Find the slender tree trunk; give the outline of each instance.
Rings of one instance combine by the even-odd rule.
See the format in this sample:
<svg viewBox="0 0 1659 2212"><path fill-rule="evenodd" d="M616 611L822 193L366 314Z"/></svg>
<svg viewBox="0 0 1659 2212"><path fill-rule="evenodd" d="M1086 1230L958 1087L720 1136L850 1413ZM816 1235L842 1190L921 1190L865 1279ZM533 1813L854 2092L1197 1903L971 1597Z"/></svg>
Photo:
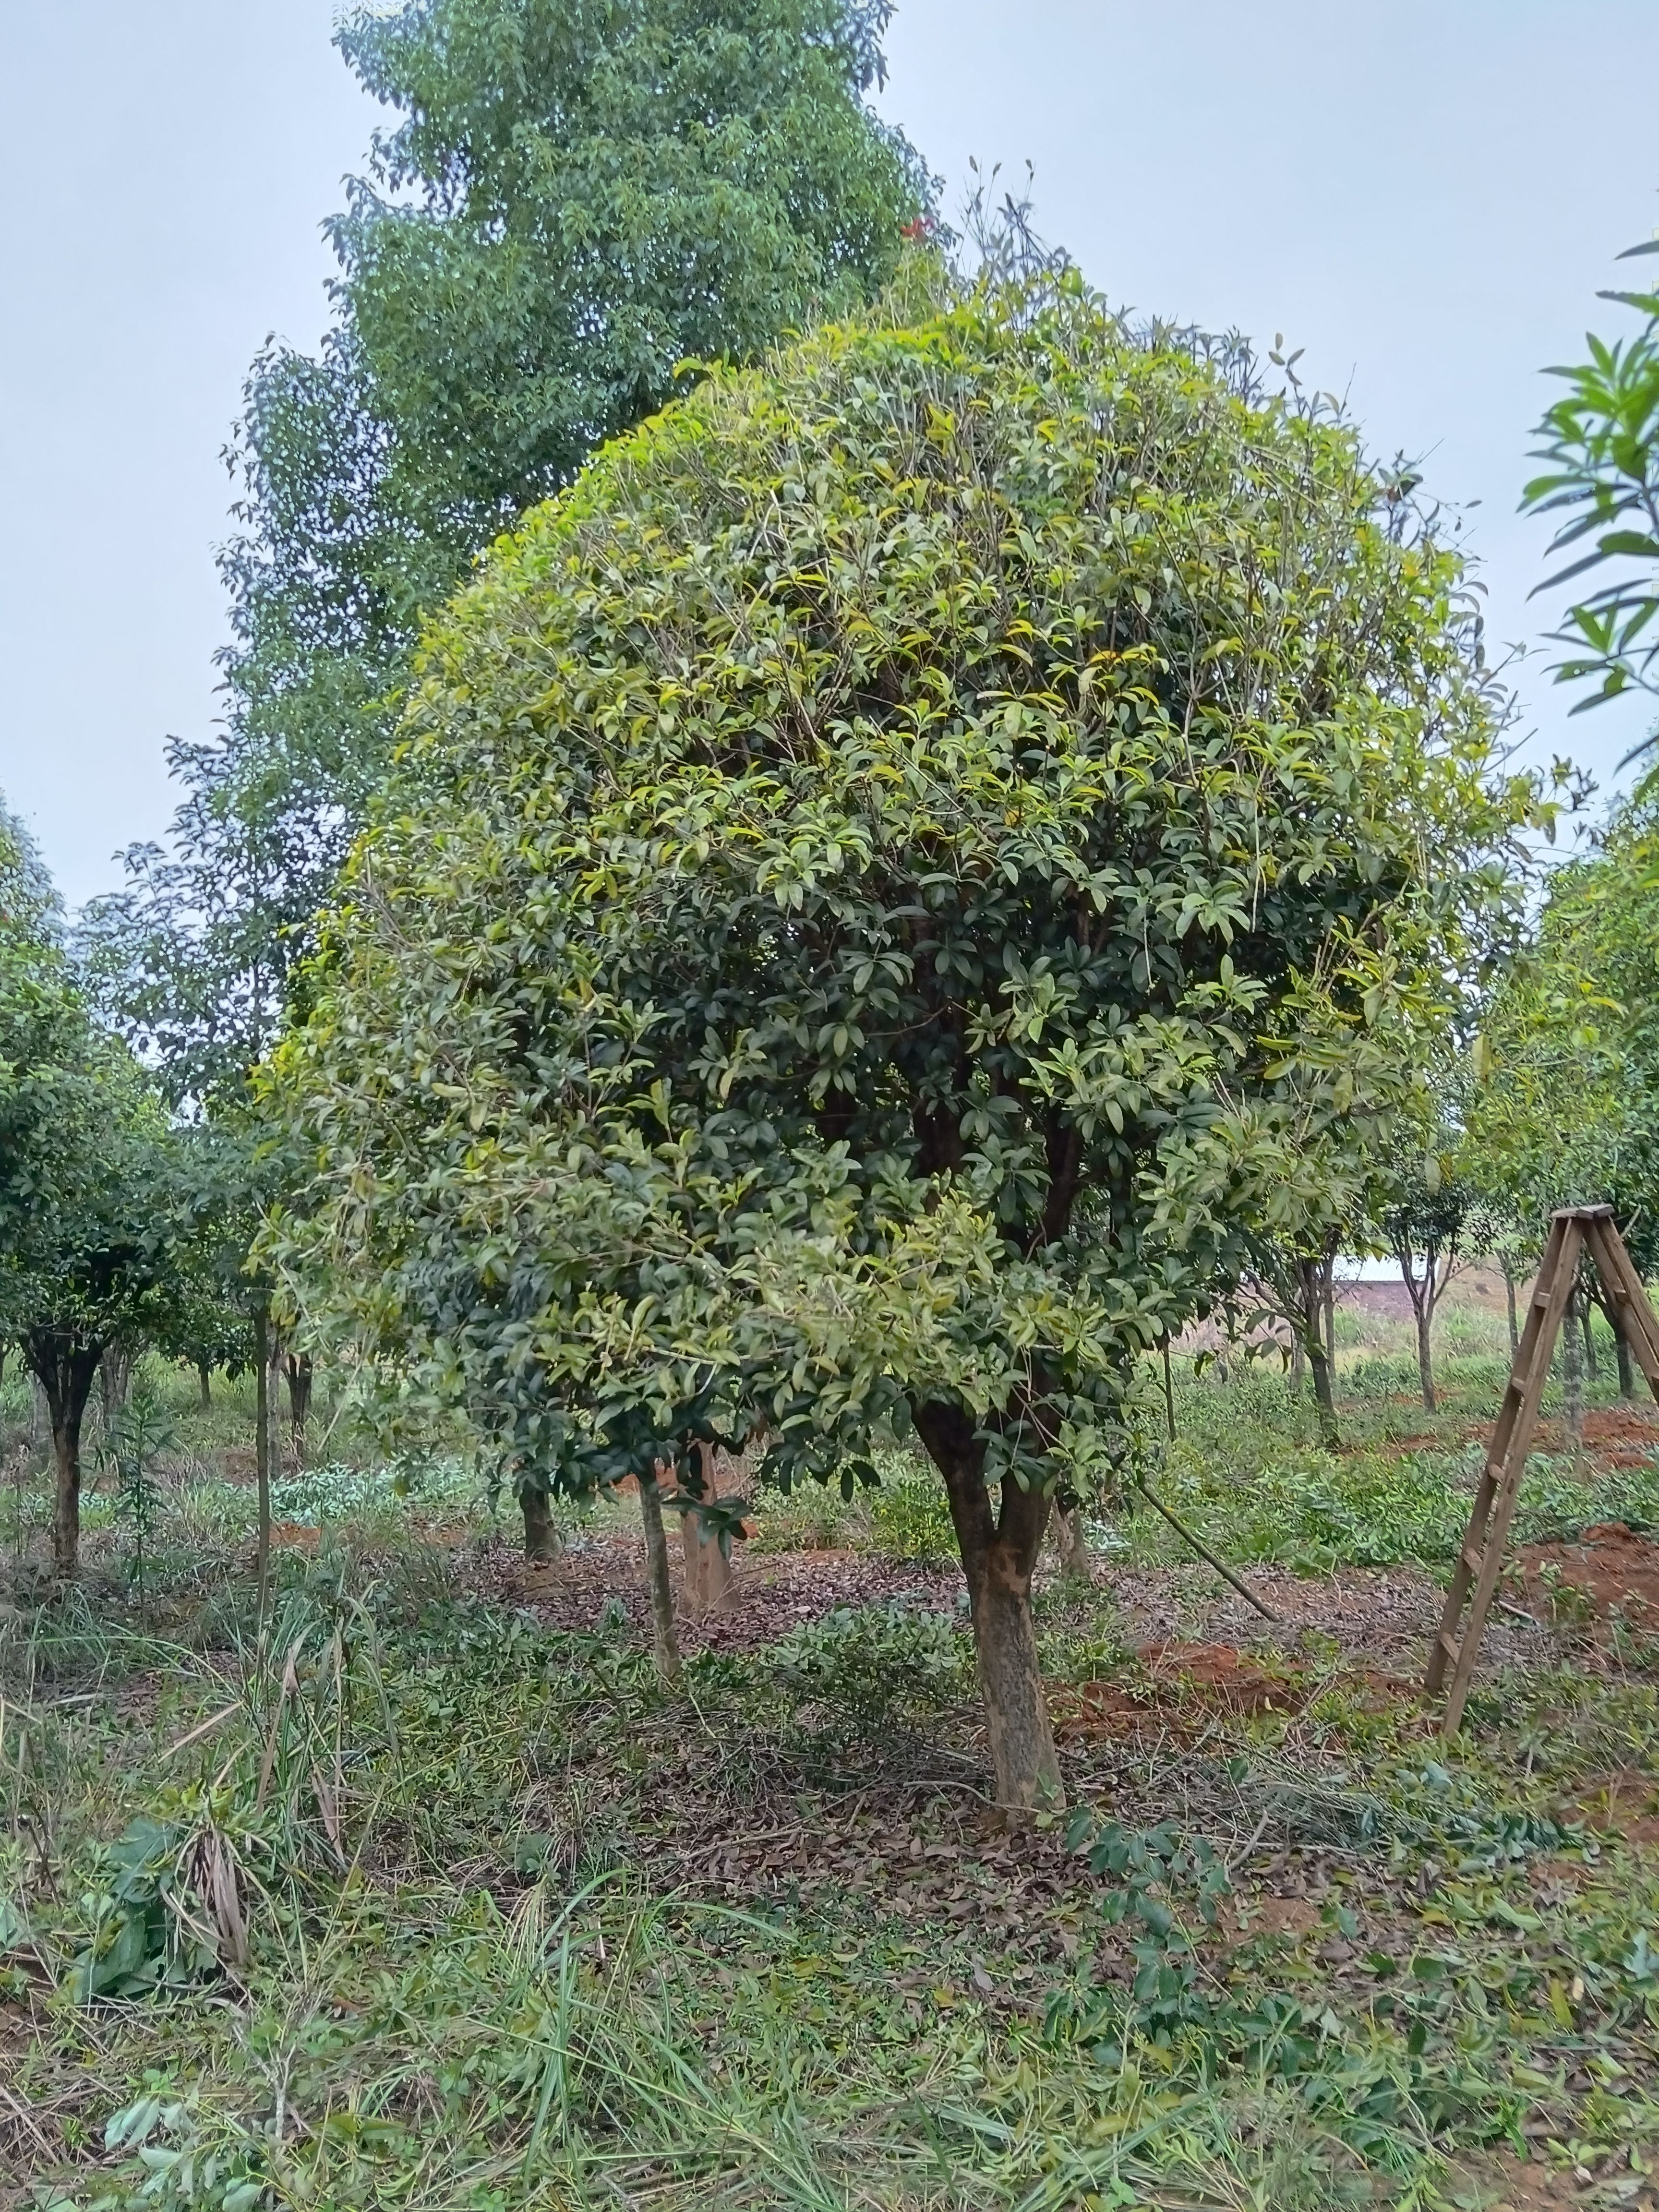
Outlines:
<svg viewBox="0 0 1659 2212"><path fill-rule="evenodd" d="M1633 1402L1637 1395L1634 1365L1627 1340L1622 1331L1615 1328L1614 1346L1619 1381L1619 1390L1621 1400Z"/></svg>
<svg viewBox="0 0 1659 2212"><path fill-rule="evenodd" d="M1330 1449L1340 1449L1340 1438L1336 1413L1333 1384L1333 1370L1326 1346L1316 1340L1309 1347L1309 1360L1317 1418L1322 1442Z"/></svg>
<svg viewBox="0 0 1659 2212"><path fill-rule="evenodd" d="M1294 1395L1300 1397L1304 1388L1306 1371L1306 1352L1301 1328L1293 1325L1291 1334L1290 1375L1291 1388Z"/></svg>
<svg viewBox="0 0 1659 2212"><path fill-rule="evenodd" d="M1334 1260L1328 1257L1323 1265L1322 1294L1324 1348L1330 1377L1333 1407L1336 1368L1334 1328Z"/></svg>
<svg viewBox="0 0 1659 2212"><path fill-rule="evenodd" d="M1586 1379L1593 1385L1599 1380L1599 1364L1594 1336L1595 1301L1586 1294L1583 1299L1583 1326Z"/></svg>
<svg viewBox="0 0 1659 2212"><path fill-rule="evenodd" d="M653 1470L638 1476L656 1661L662 1679L672 1686L679 1683L682 1669L676 1627L672 1579L657 1472Z"/></svg>
<svg viewBox="0 0 1659 2212"><path fill-rule="evenodd" d="M1059 1569L1062 1581L1084 1583L1091 1580L1091 1555L1084 1528L1080 1504L1075 1502L1066 1507L1056 1501L1052 1516Z"/></svg>
<svg viewBox="0 0 1659 2212"><path fill-rule="evenodd" d="M1509 1263L1505 1261L1503 1266L1506 1293L1507 1314L1510 1348L1512 1362L1518 1353L1520 1339L1517 1314L1516 1279Z"/></svg>
<svg viewBox="0 0 1659 2212"><path fill-rule="evenodd" d="M985 1448L969 1414L956 1407L933 1401L913 1408L917 1433L944 1477L969 1590L979 1681L999 1803L1013 1814L1061 1808L1065 1795L1039 1668L1030 1598L1031 1576L1050 1506L1046 1494L1020 1490L1012 1480L1003 1485L1000 1513L994 1514L984 1475Z"/></svg>
<svg viewBox="0 0 1659 2212"><path fill-rule="evenodd" d="M288 1351L282 1355L282 1364L289 1396L290 1437L295 1464L301 1467L305 1463L307 1425L314 1376L311 1355Z"/></svg>
<svg viewBox="0 0 1659 2212"><path fill-rule="evenodd" d="M256 1437L255 1441L258 1524L256 1561L257 1607L259 1632L263 1636L269 1602L271 1546L270 1383L271 1360L268 1304L262 1297L255 1306L253 1322L256 1388Z"/></svg>
<svg viewBox="0 0 1659 2212"><path fill-rule="evenodd" d="M1583 1446L1584 1429L1583 1340L1578 1304L1582 1293L1577 1289L1571 1293L1561 1332L1561 1343L1564 1419L1569 1441L1575 1450Z"/></svg>
<svg viewBox="0 0 1659 2212"><path fill-rule="evenodd" d="M78 1571L81 1487L81 1436L84 1413L104 1347L97 1340L82 1340L72 1328L33 1330L23 1340L24 1356L45 1396L51 1426L55 1476L52 1530L54 1573L60 1583L72 1579Z"/></svg>
<svg viewBox="0 0 1659 2212"><path fill-rule="evenodd" d="M544 1565L556 1558L560 1547L547 1491L538 1483L525 1480L519 1491L524 1531L524 1552L526 1560L536 1565Z"/></svg>
<svg viewBox="0 0 1659 2212"><path fill-rule="evenodd" d="M1301 1296L1299 1314L1292 1328L1299 1343L1304 1338L1321 1437L1328 1448L1339 1449L1340 1441L1336 1416L1334 1388L1334 1364L1328 1326L1329 1266L1317 1260L1304 1259L1297 1262Z"/></svg>
<svg viewBox="0 0 1659 2212"><path fill-rule="evenodd" d="M211 1410L212 1404L210 1379L211 1370L210 1364L206 1360L195 1362L199 1384L199 1410L204 1413Z"/></svg>
<svg viewBox="0 0 1659 2212"><path fill-rule="evenodd" d="M1425 1409L1432 1413L1438 1409L1433 1375L1431 1339L1432 1311L1425 1304L1418 1312L1416 1319L1417 1349L1422 1399Z"/></svg>

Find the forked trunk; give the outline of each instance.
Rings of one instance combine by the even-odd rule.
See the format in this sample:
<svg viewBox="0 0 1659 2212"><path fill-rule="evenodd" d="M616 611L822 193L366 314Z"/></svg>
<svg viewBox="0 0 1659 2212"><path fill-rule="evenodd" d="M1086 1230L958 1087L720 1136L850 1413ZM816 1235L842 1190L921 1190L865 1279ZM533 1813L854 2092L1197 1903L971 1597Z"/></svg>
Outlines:
<svg viewBox="0 0 1659 2212"><path fill-rule="evenodd" d="M557 1554L559 1544L548 1494L539 1484L526 1480L520 1488L520 1500L523 1522L525 1557L531 1564L544 1565L552 1560Z"/></svg>
<svg viewBox="0 0 1659 2212"><path fill-rule="evenodd" d="M638 1483L643 1525L655 1656L659 1670L665 1683L677 1686L681 1677L681 1659L678 1644L672 1581L660 1492L655 1471L638 1476Z"/></svg>
<svg viewBox="0 0 1659 2212"><path fill-rule="evenodd" d="M59 1582L71 1580L78 1571L81 1487L81 1437L84 1413L104 1346L96 1340L83 1340L72 1329L46 1328L31 1332L24 1340L24 1356L45 1396L52 1432L54 1468L54 1502L52 1533L54 1572Z"/></svg>
<svg viewBox="0 0 1659 2212"><path fill-rule="evenodd" d="M290 1438L296 1466L305 1464L306 1435L313 1376L311 1355L290 1352L283 1354L283 1366L289 1395Z"/></svg>
<svg viewBox="0 0 1659 2212"><path fill-rule="evenodd" d="M1021 1490L1012 1480L1004 1484L1000 1513L994 1514L984 1475L985 1446L969 1415L956 1407L933 1402L914 1408L918 1435L945 1480L969 1595L979 1684L999 1804L1012 1814L1060 1809L1064 1802L1063 1786L1039 1668L1030 1600L1031 1577L1050 1506L1045 1493Z"/></svg>

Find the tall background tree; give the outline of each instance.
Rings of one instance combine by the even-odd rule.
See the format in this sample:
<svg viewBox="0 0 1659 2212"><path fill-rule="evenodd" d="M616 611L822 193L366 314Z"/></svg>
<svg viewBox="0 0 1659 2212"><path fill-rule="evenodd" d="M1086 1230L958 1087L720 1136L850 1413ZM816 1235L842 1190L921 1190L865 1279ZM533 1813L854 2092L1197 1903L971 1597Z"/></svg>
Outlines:
<svg viewBox="0 0 1659 2212"><path fill-rule="evenodd" d="M240 489L237 534L222 556L235 636L224 660L227 721L222 739L171 750L183 797L167 850L135 848L128 890L90 917L111 1001L160 1054L174 1095L202 1097L242 1079L280 1022L290 969L381 775L422 615L445 601L480 550L536 501L566 485L598 445L653 412L707 360L750 358L789 328L869 300L893 275L904 229L927 216L933 188L912 149L866 104L881 70L882 0L410 0L402 7L353 9L337 34L346 63L394 115L331 230L340 263L335 326L315 356L273 343L255 364L229 457Z"/></svg>

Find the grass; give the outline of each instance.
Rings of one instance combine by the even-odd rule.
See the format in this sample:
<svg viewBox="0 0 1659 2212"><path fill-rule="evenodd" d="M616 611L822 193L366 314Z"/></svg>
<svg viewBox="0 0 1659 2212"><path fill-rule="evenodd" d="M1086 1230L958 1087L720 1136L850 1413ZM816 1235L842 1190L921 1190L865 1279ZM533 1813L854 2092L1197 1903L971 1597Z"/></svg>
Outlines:
<svg viewBox="0 0 1659 2212"><path fill-rule="evenodd" d="M1331 1638L1283 1634L1255 1655L1276 1696L1252 1714L1147 1672L1124 1611L1145 1569L1201 1619L1212 1582L1126 1500L1098 1528L1114 1567L1104 1583L1045 1587L1039 1627L1059 1711L1085 1712L1096 1687L1144 1700L1145 1726L1067 1735L1074 1824L1010 1838L989 1814L969 1648L958 1613L896 1602L839 1608L757 1646L694 1656L683 1698L666 1697L625 1625L575 1634L493 1598L490 1507L463 1462L388 1469L342 1445L324 1468L283 1474L276 1607L263 1640L248 1615L249 1499L228 1405L202 1423L178 1392L185 1446L168 1468L143 1601L126 1575L126 1538L93 1507L83 1589L50 1606L33 1603L45 1486L13 1444L0 1518L15 1600L0 1623L0 2196L63 2212L263 2212L263 2208L870 2207L1237 2207L1267 2212L1498 2202L1504 2146L1608 2204L1641 2205L1659 2145L1659 1860L1646 1808L1659 1747L1659 1692L1640 1626L1592 1646L1573 1625L1477 1691L1469 1734L1447 1750L1410 1698L1382 1697ZM1308 1411L1268 1374L1180 1379L1177 1428L1157 1484L1224 1553L1322 1574L1352 1565L1437 1566L1455 1543L1502 1348L1488 1323L1448 1331L1445 1410L1423 1416L1397 1343L1358 1338L1343 1349L1344 1451L1322 1450ZM757 1549L833 1544L924 1563L940 1555L937 1493L897 1462L872 1498L761 1504ZM1528 1477L1528 1526L1545 1534L1649 1513L1659 1477L1543 1453Z"/></svg>

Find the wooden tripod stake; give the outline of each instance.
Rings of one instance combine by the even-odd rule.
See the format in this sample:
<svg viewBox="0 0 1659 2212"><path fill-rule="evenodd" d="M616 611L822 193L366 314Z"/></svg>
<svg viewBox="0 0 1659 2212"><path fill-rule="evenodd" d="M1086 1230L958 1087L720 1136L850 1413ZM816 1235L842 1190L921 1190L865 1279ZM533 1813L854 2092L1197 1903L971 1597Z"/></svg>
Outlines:
<svg viewBox="0 0 1659 2212"><path fill-rule="evenodd" d="M1552 1217L1549 1237L1466 1533L1455 1561L1425 1678L1426 1692L1448 1692L1443 1729L1449 1735L1460 1727L1486 1624L1497 1594L1509 1534L1557 1337L1565 1316L1582 1257L1587 1254L1597 1269L1620 1332L1659 1400L1659 1322L1613 1220L1610 1205L1558 1210Z"/></svg>

